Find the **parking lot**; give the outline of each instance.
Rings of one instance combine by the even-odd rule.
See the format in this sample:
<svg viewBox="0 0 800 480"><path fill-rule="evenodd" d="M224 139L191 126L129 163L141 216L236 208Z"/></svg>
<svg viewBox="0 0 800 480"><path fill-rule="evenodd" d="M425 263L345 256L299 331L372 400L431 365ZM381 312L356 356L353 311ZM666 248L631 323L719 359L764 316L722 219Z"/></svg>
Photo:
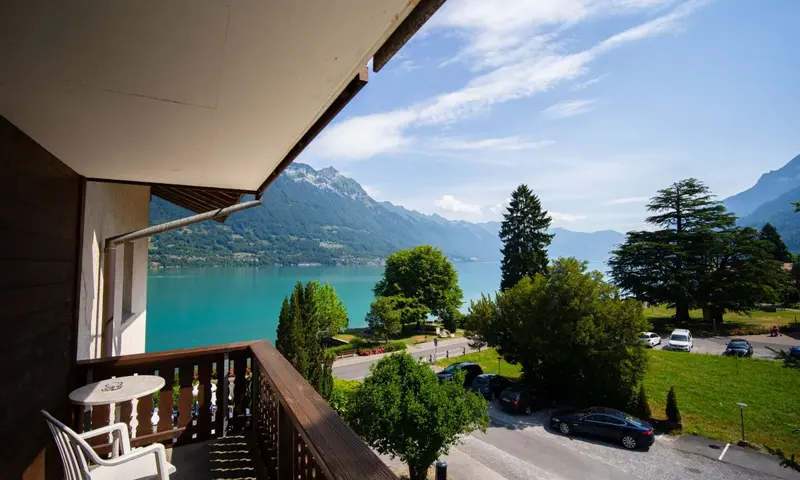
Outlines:
<svg viewBox="0 0 800 480"><path fill-rule="evenodd" d="M753 358L768 359L776 359L776 354L770 348L776 350L788 350L791 346L800 344L800 341L787 336L775 337L765 336L752 336L746 337L753 346ZM724 353L727 343L732 337L713 337L701 338L695 337L693 340L694 345L692 351L694 353L720 355ZM653 348L657 349L664 349L668 342L669 335L662 335L662 343Z"/></svg>

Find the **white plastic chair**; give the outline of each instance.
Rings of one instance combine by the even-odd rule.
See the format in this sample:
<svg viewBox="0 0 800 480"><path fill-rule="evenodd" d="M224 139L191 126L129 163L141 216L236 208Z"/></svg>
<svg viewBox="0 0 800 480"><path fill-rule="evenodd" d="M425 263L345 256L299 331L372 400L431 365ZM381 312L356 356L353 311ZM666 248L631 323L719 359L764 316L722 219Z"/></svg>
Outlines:
<svg viewBox="0 0 800 480"><path fill-rule="evenodd" d="M170 474L175 473L175 467L166 461L166 450L162 444L155 444L131 450L127 425L122 422L78 434L43 410L41 412L45 417L54 436L63 461L67 480L102 480L109 479L132 480L168 480ZM102 459L91 447L85 439L113 433L119 440L123 451L112 459Z"/></svg>

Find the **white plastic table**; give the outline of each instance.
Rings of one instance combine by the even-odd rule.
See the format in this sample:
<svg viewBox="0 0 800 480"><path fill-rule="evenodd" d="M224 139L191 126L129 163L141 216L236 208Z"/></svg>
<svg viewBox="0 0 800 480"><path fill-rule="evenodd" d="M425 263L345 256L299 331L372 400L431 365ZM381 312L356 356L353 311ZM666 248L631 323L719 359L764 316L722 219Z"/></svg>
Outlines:
<svg viewBox="0 0 800 480"><path fill-rule="evenodd" d="M136 375L112 378L86 385L77 389L70 393L69 400L76 404L89 406L100 405L111 405L114 411L115 422L121 422L121 409L113 408L123 402L130 401L153 393L163 388L165 384L164 377L149 375ZM113 441L112 456L116 456L119 441L116 437ZM129 436L134 432L129 431Z"/></svg>
<svg viewBox="0 0 800 480"><path fill-rule="evenodd" d="M155 392L164 387L165 381L162 377L150 375L136 375L112 378L86 385L77 389L70 393L69 398L73 403L81 405L100 405L115 404L136 399Z"/></svg>

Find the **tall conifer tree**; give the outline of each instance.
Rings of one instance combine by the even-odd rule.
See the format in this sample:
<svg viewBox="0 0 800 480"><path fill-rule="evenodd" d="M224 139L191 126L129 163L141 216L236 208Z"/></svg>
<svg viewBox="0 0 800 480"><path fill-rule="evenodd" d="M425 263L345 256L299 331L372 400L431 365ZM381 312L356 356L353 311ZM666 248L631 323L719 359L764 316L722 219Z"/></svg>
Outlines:
<svg viewBox="0 0 800 480"><path fill-rule="evenodd" d="M537 273L546 274L548 262L547 249L552 240L553 235L546 233L552 221L545 210L543 210L539 199L525 184L521 184L513 193L502 223L500 233L500 238L504 245L501 251L503 255L502 266L501 290L506 290L512 287L525 276L534 277Z"/></svg>

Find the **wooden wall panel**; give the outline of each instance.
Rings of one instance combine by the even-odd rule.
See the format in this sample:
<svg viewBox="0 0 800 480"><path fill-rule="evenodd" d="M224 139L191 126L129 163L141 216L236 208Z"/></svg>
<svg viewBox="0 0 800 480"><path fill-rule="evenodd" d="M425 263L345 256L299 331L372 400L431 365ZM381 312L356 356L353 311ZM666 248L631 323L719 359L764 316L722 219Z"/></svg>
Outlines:
<svg viewBox="0 0 800 480"><path fill-rule="evenodd" d="M69 424L67 396L74 383L78 293L78 276L84 181L81 177L4 118L0 117L0 253L0 385L0 449L3 453L2 478L55 479L64 477L61 461L39 410L44 409Z"/></svg>

